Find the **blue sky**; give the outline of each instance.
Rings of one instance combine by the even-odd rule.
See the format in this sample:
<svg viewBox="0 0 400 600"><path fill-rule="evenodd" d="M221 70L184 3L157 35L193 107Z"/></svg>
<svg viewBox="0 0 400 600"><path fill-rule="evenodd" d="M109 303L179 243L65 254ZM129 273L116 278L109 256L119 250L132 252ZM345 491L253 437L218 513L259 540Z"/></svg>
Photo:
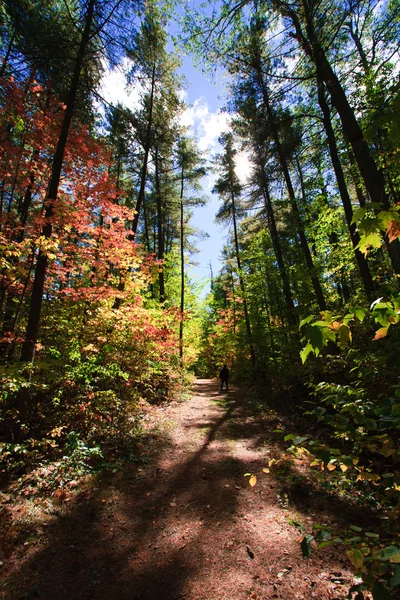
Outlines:
<svg viewBox="0 0 400 600"><path fill-rule="evenodd" d="M227 116L221 113L224 91L222 74L217 75L213 81L208 80L205 75L195 68L190 57L184 57L181 69L187 80L188 86L185 92L185 100L189 107L187 122L193 135L198 139L200 148L209 161L220 151L217 139L227 125ZM210 261L215 275L221 267L219 257L227 231L215 223L215 215L218 209L219 203L217 196L211 193L214 182L214 176L210 175L202 180L203 195L208 199L207 205L194 210L192 222L196 227L207 233L209 237L202 241L197 241L196 245L199 252L193 258L198 265L191 269L191 275L197 280L208 279L210 275Z"/></svg>
<svg viewBox="0 0 400 600"><path fill-rule="evenodd" d="M187 81L187 88L182 91L182 96L188 107L182 117L182 122L190 128L189 133L196 136L200 148L209 162L220 150L218 138L222 132L228 128L228 115L221 110L224 104L224 78L222 74L217 74L212 82L204 74L194 67L190 57L184 56L181 70ZM198 265L192 268L190 275L197 280L208 279L210 274L209 265L211 260L214 275L219 271L221 264L219 259L221 250L228 234L228 230L215 223L215 217L219 204L218 198L211 191L214 184L214 176L210 173L202 182L204 196L208 199L208 205L195 209L192 223L199 229L207 233L209 237L203 241L197 241L198 253L193 258ZM103 79L102 86L102 95L109 102L114 103L118 101L128 106L134 107L138 97L134 89L128 93L125 87L124 69L121 67L107 73ZM245 155L239 156L237 167L239 177L244 180L249 167L248 162Z"/></svg>

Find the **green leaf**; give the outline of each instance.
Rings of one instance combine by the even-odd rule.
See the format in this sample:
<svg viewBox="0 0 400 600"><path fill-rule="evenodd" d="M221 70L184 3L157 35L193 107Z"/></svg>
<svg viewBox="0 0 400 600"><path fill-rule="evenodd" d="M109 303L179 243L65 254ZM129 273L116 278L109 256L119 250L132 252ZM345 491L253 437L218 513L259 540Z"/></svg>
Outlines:
<svg viewBox="0 0 400 600"><path fill-rule="evenodd" d="M328 531L324 529L323 529L319 532L318 536L320 540L327 542L325 541L331 540L331 533Z"/></svg>
<svg viewBox="0 0 400 600"><path fill-rule="evenodd" d="M311 554L311 542L313 541L314 537L311 535L305 535L301 542L301 546L302 554L304 558L309 558Z"/></svg>
<svg viewBox="0 0 400 600"><path fill-rule="evenodd" d="M395 211L389 210L381 210L378 215L378 223L382 230L386 230L390 221L396 220L397 222L398 218L398 216Z"/></svg>
<svg viewBox="0 0 400 600"><path fill-rule="evenodd" d="M294 441L293 439L293 444L296 445L298 445L302 443L308 439L309 438L305 437L297 436L299 437L295 437Z"/></svg>
<svg viewBox="0 0 400 600"><path fill-rule="evenodd" d="M314 350L311 344L309 343L308 342L304 349L300 352L300 355L303 365L307 359L308 355L312 352L314 352Z"/></svg>
<svg viewBox="0 0 400 600"><path fill-rule="evenodd" d="M354 422L358 425L364 424L367 419L364 415L359 413L355 413L353 416Z"/></svg>
<svg viewBox="0 0 400 600"><path fill-rule="evenodd" d="M360 241L357 246L357 250L358 249L365 255L367 254L370 247L375 248L379 248L382 242L381 237L379 233L371 233L368 235L362 236Z"/></svg>
<svg viewBox="0 0 400 600"><path fill-rule="evenodd" d="M368 312L364 307L356 307L353 309L356 316L360 321L360 322L364 322L363 321Z"/></svg>
<svg viewBox="0 0 400 600"><path fill-rule="evenodd" d="M352 224L353 224L360 220L364 218L367 209L363 207L361 207L354 210L353 215Z"/></svg>
<svg viewBox="0 0 400 600"><path fill-rule="evenodd" d="M317 457L323 461L325 465L327 465L331 459L331 455L329 451L327 450L319 450L317 451L313 451L313 452Z"/></svg>
<svg viewBox="0 0 400 600"><path fill-rule="evenodd" d="M354 313L349 313L345 315L343 319L343 323L346 325L354 319Z"/></svg>
<svg viewBox="0 0 400 600"><path fill-rule="evenodd" d="M304 529L302 525L298 522L291 519L289 519L288 522L292 525L299 529L301 531L305 530Z"/></svg>
<svg viewBox="0 0 400 600"><path fill-rule="evenodd" d="M307 329L305 334L309 342L312 346L317 356L322 349L324 345L324 340L321 327L314 325L310 325ZM318 354L317 352L318 349Z"/></svg>
<svg viewBox="0 0 400 600"><path fill-rule="evenodd" d="M400 564L400 547L394 546L389 546L384 549L385 551L385 556L389 556L389 562L392 563Z"/></svg>
<svg viewBox="0 0 400 600"><path fill-rule="evenodd" d="M393 575L390 580L390 585L392 588L396 586L400 585L400 566L396 565L395 565L393 569Z"/></svg>
<svg viewBox="0 0 400 600"><path fill-rule="evenodd" d="M393 564L400 564L400 547L392 545L383 548L373 555L372 559L380 561L389 562Z"/></svg>
<svg viewBox="0 0 400 600"><path fill-rule="evenodd" d="M309 316L305 318L300 322L299 329L300 329L305 325L311 322L314 318L314 316L313 315L309 315Z"/></svg>
<svg viewBox="0 0 400 600"><path fill-rule="evenodd" d="M383 584L382 582L378 581L377 581L374 586L372 590L372 592L373 600L391 600L392 596L391 592L388 587Z"/></svg>
<svg viewBox="0 0 400 600"><path fill-rule="evenodd" d="M355 568L357 570L363 565L364 561L364 556L361 551L356 548L352 548L346 552L346 554L352 564Z"/></svg>
<svg viewBox="0 0 400 600"><path fill-rule="evenodd" d="M359 527L354 525L350 525L350 529L354 530L352 531L361 532L362 530L363 529Z"/></svg>
<svg viewBox="0 0 400 600"><path fill-rule="evenodd" d="M326 409L323 407L317 407L314 412L318 418L323 416L326 412Z"/></svg>

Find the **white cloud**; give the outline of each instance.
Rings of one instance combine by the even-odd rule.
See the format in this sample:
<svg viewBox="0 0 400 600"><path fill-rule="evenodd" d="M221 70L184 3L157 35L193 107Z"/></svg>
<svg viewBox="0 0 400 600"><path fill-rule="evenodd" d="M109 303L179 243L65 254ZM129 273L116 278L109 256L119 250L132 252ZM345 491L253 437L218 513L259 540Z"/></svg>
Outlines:
<svg viewBox="0 0 400 600"><path fill-rule="evenodd" d="M116 66L111 70L106 68L100 84L100 94L107 103L114 104L118 102L133 110L139 105L140 93L140 85L138 84L131 86L127 88L126 72L130 69L131 62L128 58L124 58L120 65Z"/></svg>
<svg viewBox="0 0 400 600"><path fill-rule="evenodd" d="M222 132L229 129L230 116L225 112L212 112L205 97L200 97L182 113L179 120L181 125L188 128L190 132L196 136L200 150L211 156L220 150L218 139ZM100 94L107 103L114 104L118 102L129 108L134 109L139 105L141 93L140 83L127 88L126 81L126 72L130 69L131 61L126 58L119 65L111 70L106 68L100 86ZM182 88L178 93L179 99L185 103L188 99L188 92Z"/></svg>
<svg viewBox="0 0 400 600"><path fill-rule="evenodd" d="M198 141L199 149L205 152L214 153L219 150L218 137L229 128L229 124L230 116L225 112L214 112L210 111L207 101L204 97L200 97L195 100L193 105L189 107L183 114L181 118L181 123L190 128L192 133L196 135Z"/></svg>
<svg viewBox="0 0 400 600"><path fill-rule="evenodd" d="M219 136L225 131L229 130L231 117L227 112L214 112L210 111L207 101L204 97L200 97L195 100L193 105L187 108L182 115L180 120L181 124L189 128L193 134L195 134L198 141L199 149L206 153L210 159L217 153L222 150L218 142ZM249 154L245 151L239 151L236 156L236 172L242 184L246 183L251 172L251 164ZM215 176L209 176L207 183L204 187L208 190L212 188L215 180Z"/></svg>
<svg viewBox="0 0 400 600"><path fill-rule="evenodd" d="M179 89L177 94L180 101L188 103L188 94L187 90L183 89Z"/></svg>

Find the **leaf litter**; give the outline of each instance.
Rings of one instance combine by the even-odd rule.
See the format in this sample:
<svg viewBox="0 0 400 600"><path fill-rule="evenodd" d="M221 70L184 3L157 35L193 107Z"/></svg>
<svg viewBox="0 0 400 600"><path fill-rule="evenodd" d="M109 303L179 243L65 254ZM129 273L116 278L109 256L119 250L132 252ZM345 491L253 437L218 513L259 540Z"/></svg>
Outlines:
<svg viewBox="0 0 400 600"><path fill-rule="evenodd" d="M1 590L9 600L27 597L67 599L126 600L169 600L180 597L190 600L236 600L280 598L287 600L345 598L354 580L348 557L342 555L333 548L321 551L313 548L308 558L313 519L323 523L335 517L310 505L306 513L300 514L274 471L283 454L270 438L274 425L267 417L259 420L252 418L245 390L230 390L222 403L215 381L196 380L191 401L173 403L163 409L165 421L175 423L168 430L169 440L162 446L153 445L149 468L123 467L117 472L90 478L54 498L49 511L48 499L36 496L37 512L32 520L27 510L28 500L15 499L5 489L0 498L2 517L1 535L8 540L0 557L5 572ZM209 424L208 430L196 428L204 416Z"/></svg>

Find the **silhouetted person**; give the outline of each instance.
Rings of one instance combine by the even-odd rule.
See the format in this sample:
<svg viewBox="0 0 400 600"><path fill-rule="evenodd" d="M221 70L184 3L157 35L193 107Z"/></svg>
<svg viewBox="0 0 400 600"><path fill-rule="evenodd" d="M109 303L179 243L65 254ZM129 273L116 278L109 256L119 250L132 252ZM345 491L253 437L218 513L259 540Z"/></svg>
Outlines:
<svg viewBox="0 0 400 600"><path fill-rule="evenodd" d="M223 385L225 382L226 386L226 390L228 391L228 384L229 374L229 370L225 364L222 369L220 371L219 377L221 381L221 392L223 389Z"/></svg>

